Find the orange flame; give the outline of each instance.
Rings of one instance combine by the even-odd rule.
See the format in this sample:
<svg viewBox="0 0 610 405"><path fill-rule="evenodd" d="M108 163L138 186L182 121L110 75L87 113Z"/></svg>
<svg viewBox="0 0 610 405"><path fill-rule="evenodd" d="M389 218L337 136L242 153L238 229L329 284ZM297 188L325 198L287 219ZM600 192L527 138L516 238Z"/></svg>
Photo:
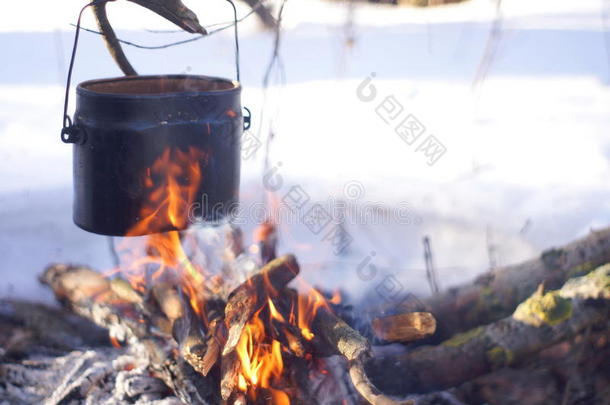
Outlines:
<svg viewBox="0 0 610 405"><path fill-rule="evenodd" d="M290 405L289 394L276 388L283 372L284 366L282 355L282 350L286 350L279 341L274 339L265 329L265 324L261 319L260 315L266 308L269 313L269 319L277 321L282 324L290 324L298 326L304 339L310 340L315 337L311 329L311 325L318 311L322 307L329 309L328 303L321 293L312 288L304 295L299 294L296 298L296 312L294 304L287 317L278 310L270 296L275 296L276 291L266 284L266 290L267 298L263 307L259 309L245 327L236 349L241 365L241 369L238 379L238 386L252 401L256 400L259 389L264 389L271 394L271 403L275 405ZM298 343L287 327L282 332L287 341L290 350L294 350ZM331 301L336 301L340 298L337 292Z"/></svg>
<svg viewBox="0 0 610 405"><path fill-rule="evenodd" d="M339 290L335 290L332 297L327 301L330 303L334 305L337 305L341 303L342 302L342 298L341 294Z"/></svg>
<svg viewBox="0 0 610 405"><path fill-rule="evenodd" d="M113 336L109 336L112 346L118 349L120 349L122 347L118 339Z"/></svg>
<svg viewBox="0 0 610 405"><path fill-rule="evenodd" d="M190 146L187 152L169 146L144 174L143 183L148 192L148 203L141 210L140 215L141 219L133 228L128 231L127 236L134 236L146 234L168 224L176 228L182 228L187 224L190 206L195 200L197 191L202 179L201 162L207 160L207 153ZM204 269L195 266L189 259L182 245L181 236L176 230L167 232L151 234L145 237L144 246L139 250L133 248L131 241L122 262L127 263L123 271L133 287L141 291L145 290L150 281L162 279L178 284L188 296L192 307L197 314L203 316L203 302L197 298L205 280Z"/></svg>
<svg viewBox="0 0 610 405"><path fill-rule="evenodd" d="M283 369L283 361L280 342L274 339L270 340L265 330L265 325L259 316L260 309L245 327L236 349L241 365L241 372L238 378L238 387L249 396L252 400L256 400L257 392L257 388L272 388L272 382L280 379ZM282 400L289 398L284 394L285 397L278 393L276 396ZM283 403L274 400L274 405ZM282 391L275 390L277 393ZM283 404L289 404L289 401Z"/></svg>
<svg viewBox="0 0 610 405"><path fill-rule="evenodd" d="M285 322L284 318L280 312L278 312L278 311L270 298L268 298L268 302L270 313L272 318L281 322Z"/></svg>
<svg viewBox="0 0 610 405"><path fill-rule="evenodd" d="M298 311L297 324L301 331L303 337L308 340L312 340L315 336L311 330L311 325L316 315L319 308L324 307L328 309L328 305L324 297L317 290L312 288L307 295L298 295Z"/></svg>
<svg viewBox="0 0 610 405"><path fill-rule="evenodd" d="M177 148L167 148L146 172L144 179L144 185L149 191L149 204L142 209L141 214L142 219L128 232L127 236L147 234L152 229L158 229L158 225L162 225L169 221L175 228L183 228L187 223L189 206L194 202L202 176L200 162L208 157L204 152L193 147L189 147L186 153Z"/></svg>
<svg viewBox="0 0 610 405"><path fill-rule="evenodd" d="M291 304L290 311L275 305L273 301L279 294L273 287L269 280L265 280L264 304L246 325L236 347L240 363L237 386L251 401L256 401L261 389L265 390L265 399L270 398L272 405L290 405L289 395L280 389L284 367L283 351L287 352L301 346L302 340L290 332L298 327L303 338L310 340L314 338L311 325L320 307L328 308L328 303L337 304L342 300L337 291L328 302L320 292L312 288L304 295L297 295ZM203 323L207 324L204 296L205 290L213 288L215 280L207 273L206 269L190 261L183 245L183 236L177 230L149 235L143 238L130 238L129 243L140 242L140 249L127 249L122 256L123 272L134 288L143 291L155 280L171 283L179 288L188 298L191 307L199 316ZM194 148L183 151L177 148L168 148L151 166L143 176L149 199L148 204L142 208L140 215L141 220L128 232L128 236L142 235L168 224L179 229L184 228L188 219L189 208L194 201L202 178L201 163L207 159L207 154ZM265 329L272 319L274 326L291 325L282 331L289 347L284 347L271 331ZM256 238L262 242L276 230L270 221L259 229ZM262 312L265 316L265 323L260 316Z"/></svg>

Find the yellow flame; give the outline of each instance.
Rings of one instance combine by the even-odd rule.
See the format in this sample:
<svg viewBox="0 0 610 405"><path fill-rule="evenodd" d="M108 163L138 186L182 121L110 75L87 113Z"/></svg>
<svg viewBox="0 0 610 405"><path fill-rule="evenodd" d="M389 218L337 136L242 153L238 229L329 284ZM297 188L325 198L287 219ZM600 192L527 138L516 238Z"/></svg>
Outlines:
<svg viewBox="0 0 610 405"><path fill-rule="evenodd" d="M189 208L194 201L202 178L201 164L208 156L202 151L190 146L186 152L176 148L168 147L156 161L143 173L143 184L148 193L148 202L140 211L141 220L127 232L127 236L136 236L159 230L159 225L168 223L177 228L183 228L188 220ZM183 247L180 234L175 230L163 233L157 233L146 236L144 246L139 250L128 248L122 258L125 275L133 287L141 291L145 290L149 281L163 278L179 285L188 296L191 305L197 314L203 317L203 303L198 297L197 293L206 280L203 268L199 268L190 261ZM130 246L134 242L130 239L124 242Z"/></svg>
<svg viewBox="0 0 610 405"><path fill-rule="evenodd" d="M301 331L303 337L308 340L312 340L315 336L311 330L311 325L316 315L319 308L324 307L328 308L325 298L317 290L312 288L307 295L298 295L298 310L297 323Z"/></svg>
<svg viewBox="0 0 610 405"><path fill-rule="evenodd" d="M238 380L238 386L243 392L247 393L250 399L256 400L257 392L258 388L272 389L273 382L280 379L284 366L281 351L281 343L274 339L270 339L265 330L265 325L259 316L260 309L245 327L237 346L236 349L241 365L241 370ZM277 394L278 401L273 400L274 405L290 404L290 401L284 402L288 397Z"/></svg>
<svg viewBox="0 0 610 405"><path fill-rule="evenodd" d="M281 313L278 312L275 306L270 298L268 298L268 303L270 311L270 313L272 318L281 322L285 323L285 320Z"/></svg>

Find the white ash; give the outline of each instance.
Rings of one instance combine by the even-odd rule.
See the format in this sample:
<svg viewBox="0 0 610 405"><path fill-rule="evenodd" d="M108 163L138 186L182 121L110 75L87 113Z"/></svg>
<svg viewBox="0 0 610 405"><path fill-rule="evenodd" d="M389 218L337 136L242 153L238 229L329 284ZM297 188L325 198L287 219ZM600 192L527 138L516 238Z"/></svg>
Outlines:
<svg viewBox="0 0 610 405"><path fill-rule="evenodd" d="M146 356L141 355L143 349L135 345L124 349L107 348L83 351L74 351L59 357L35 357L15 363L0 364L0 405L11 404L42 404L46 405L65 404L107 405L120 404L155 405L177 405L181 403L161 380L150 376Z"/></svg>

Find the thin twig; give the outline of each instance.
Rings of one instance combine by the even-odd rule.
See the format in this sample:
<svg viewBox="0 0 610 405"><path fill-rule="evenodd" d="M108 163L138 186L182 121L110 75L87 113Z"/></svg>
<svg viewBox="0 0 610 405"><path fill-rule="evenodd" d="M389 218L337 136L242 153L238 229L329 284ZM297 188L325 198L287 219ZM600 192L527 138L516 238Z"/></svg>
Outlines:
<svg viewBox="0 0 610 405"><path fill-rule="evenodd" d="M424 250L424 256L426 268L426 276L432 295L437 295L440 291L438 283L437 278L436 270L434 264L433 255L431 249L429 237L425 236L423 240Z"/></svg>
<svg viewBox="0 0 610 405"><path fill-rule="evenodd" d="M117 37L117 42L140 49L154 50L163 49L196 41L230 28L234 26L235 22L225 22L217 23L204 27L208 33L205 35L199 35L193 38L191 38L161 45L149 46L140 44L122 39ZM237 23L240 23L253 14L257 8L264 4L259 0L259 4L244 16L237 20ZM101 32L93 29L81 27L81 29L87 32L99 35L105 35ZM181 31L157 31L147 30L148 32L159 33L172 33L183 32ZM210 30L208 29L217 26L222 26L214 30Z"/></svg>
<svg viewBox="0 0 610 405"><path fill-rule="evenodd" d="M265 117L265 106L267 99L268 88L271 74L274 68L277 67L281 76L280 81L285 84L285 76L283 63L282 63L279 51L281 42L281 26L283 13L286 0L282 0L282 2L276 18L276 21L274 45L271 58L269 62L263 78L263 107L261 110L260 120L261 124L258 131L259 139L263 128L263 124ZM269 119L269 132L265 142L263 165L263 173L267 173L270 165L269 158L271 146L275 138L275 134L271 127L273 119ZM267 204L268 196L264 194L263 201Z"/></svg>
<svg viewBox="0 0 610 405"><path fill-rule="evenodd" d="M120 42L115 33L107 17L106 4L105 0L103 3L93 5L94 14L101 34L105 39L108 50L123 73L128 76L132 76L137 75L137 73L129 61L121 47Z"/></svg>
<svg viewBox="0 0 610 405"><path fill-rule="evenodd" d="M475 89L482 83L486 76L493 61L501 35L502 23L502 15L501 10L502 0L496 0L496 13L487 42L485 51L480 63L471 87Z"/></svg>
<svg viewBox="0 0 610 405"><path fill-rule="evenodd" d="M608 0L602 0L601 18L602 28L606 53L608 66L610 73L610 42L608 22L609 14L608 8L609 10L609 4Z"/></svg>
<svg viewBox="0 0 610 405"><path fill-rule="evenodd" d="M114 239L112 236L108 236L107 239L109 249L111 257L113 261L114 267L117 268L120 266L120 259L117 253L114 243Z"/></svg>

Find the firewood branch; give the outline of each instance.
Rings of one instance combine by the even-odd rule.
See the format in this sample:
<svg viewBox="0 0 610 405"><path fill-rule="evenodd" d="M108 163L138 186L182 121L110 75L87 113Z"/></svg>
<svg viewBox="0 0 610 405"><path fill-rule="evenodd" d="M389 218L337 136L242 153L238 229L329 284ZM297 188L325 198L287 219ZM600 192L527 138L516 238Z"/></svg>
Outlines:
<svg viewBox="0 0 610 405"><path fill-rule="evenodd" d="M127 58L113 29L107 17L106 7L107 1L93 6L94 13L98 27L105 41L108 51L123 73L127 76L133 76L138 74Z"/></svg>
<svg viewBox="0 0 610 405"><path fill-rule="evenodd" d="M137 321L141 316L139 309L131 302L124 300L112 290L110 281L102 275L86 267L58 264L47 267L40 278L41 282L51 287L58 301L62 303L76 313L91 320L98 325L109 330L111 336L117 339L126 341L141 338L148 335L149 331L146 325Z"/></svg>
<svg viewBox="0 0 610 405"><path fill-rule="evenodd" d="M149 358L151 367L174 393L185 403L209 404L218 402L214 386L201 375L197 373L185 360L174 354L175 343L165 333L155 333L147 322L139 322L147 317L145 309L140 305L142 300L136 292L123 283L112 282L102 275L87 267L58 264L47 267L40 278L41 282L51 287L57 299L76 313L107 329L112 337L118 340L140 345L146 349L145 355ZM190 340L185 340L185 344L179 345L183 352L189 354L196 351ZM194 335L193 330L187 330L186 337ZM175 312L167 307L166 311L171 314ZM186 319L182 313L180 319Z"/></svg>
<svg viewBox="0 0 610 405"><path fill-rule="evenodd" d="M228 330L228 338L223 350L223 356L231 353L235 348L241 336L244 327L247 322L253 315L267 300L268 294L275 295L280 291L293 279L299 274L300 269L295 257L292 255L286 255L272 261L267 264L257 273L233 290L229 296L225 310L225 320Z"/></svg>
<svg viewBox="0 0 610 405"><path fill-rule="evenodd" d="M610 315L610 265L605 265L585 276L568 280L561 289L545 292L541 288L518 306L512 315L499 321L458 334L438 346L424 346L397 357L373 359L368 365L381 389L401 395L453 387L481 375L502 367L517 364L529 358L534 354L554 344L571 338L591 326L604 324Z"/></svg>
<svg viewBox="0 0 610 405"><path fill-rule="evenodd" d="M372 357L370 344L366 338L365 338L339 318L325 308L321 308L317 313L313 325L313 330L322 335L324 339L336 352L344 357L349 362L349 374L354 386L361 396L371 404L376 405L408 405L413 403L410 401L397 401L383 394L368 378L364 367L365 363Z"/></svg>
<svg viewBox="0 0 610 405"><path fill-rule="evenodd" d="M207 32L199 23L197 16L179 0L129 0L152 11L190 33L198 33L205 36ZM130 76L137 75L137 73L128 60L114 31L108 19L106 9L106 4L111 0L107 0L93 5L94 14L100 31L106 43L108 49L111 55L119 67L125 75Z"/></svg>
<svg viewBox="0 0 610 405"><path fill-rule="evenodd" d="M602 230L591 232L588 236L564 246L547 250L539 257L520 264L500 268L489 272L477 278L474 283L454 288L424 301L425 309L433 314L437 321L438 329L435 335L441 340L449 338L456 333L464 331L499 320L510 315L518 305L536 291L539 284L543 283L549 289L558 289L570 278L586 274L597 267L610 261L610 227ZM398 307L398 312L411 312ZM388 312L394 309L388 308Z"/></svg>

